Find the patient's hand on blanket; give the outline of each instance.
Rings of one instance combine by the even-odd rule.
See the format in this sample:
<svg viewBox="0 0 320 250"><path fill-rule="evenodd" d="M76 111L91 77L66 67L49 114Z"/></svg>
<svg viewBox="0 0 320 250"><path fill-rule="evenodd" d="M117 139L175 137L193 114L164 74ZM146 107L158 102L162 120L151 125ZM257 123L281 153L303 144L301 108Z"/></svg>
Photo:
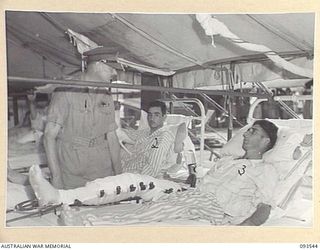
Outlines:
<svg viewBox="0 0 320 250"><path fill-rule="evenodd" d="M255 212L248 218L238 225L241 226L259 226L265 222L269 217L271 209L271 206L263 203L259 203Z"/></svg>
<svg viewBox="0 0 320 250"><path fill-rule="evenodd" d="M59 204L60 202L60 196L58 190L53 187L44 177L42 174L40 167L38 165L34 165L30 168L29 173L29 179L30 183L39 202L39 205L42 206L49 204Z"/></svg>

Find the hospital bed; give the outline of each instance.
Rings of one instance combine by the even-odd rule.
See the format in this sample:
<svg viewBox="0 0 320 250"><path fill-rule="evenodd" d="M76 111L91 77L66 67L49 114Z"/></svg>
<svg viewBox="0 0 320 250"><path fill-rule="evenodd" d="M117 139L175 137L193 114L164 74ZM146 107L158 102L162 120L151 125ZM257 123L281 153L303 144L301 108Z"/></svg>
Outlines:
<svg viewBox="0 0 320 250"><path fill-rule="evenodd" d="M271 120L280 127L279 131L278 140L273 150L266 156L265 160L275 165L281 172L281 180L275 200L277 201L273 208L270 216L264 225L267 226L298 226L311 227L313 218L312 182L312 143L310 134L312 134L312 120ZM108 225L107 222L99 220L99 216L94 216L100 213L107 211L111 212L114 210L130 211L141 206L135 199L131 201L126 201L99 207L84 207L80 206L76 208L63 208L59 207L52 210L42 212L41 216L32 214L38 210L34 209L29 211L17 211L14 207L14 202L7 202L7 208L9 212L7 215L7 226L13 227L26 226L55 226L59 225L78 226L99 226ZM220 153L223 155L242 155L241 149L242 137L243 133L249 125L240 130L222 149ZM172 220L168 221L164 220L155 222L151 220L147 225L211 225L210 221L202 220L183 220ZM18 197L19 194L20 201L27 200L32 196L32 191L25 187L20 187L8 183L8 200L13 196ZM213 166L213 162L204 160L199 166L198 176L204 175ZM77 220L64 220L59 217L59 211L72 213ZM171 175L176 178L185 179L187 175L187 168L181 168L179 174L179 170ZM178 115L175 119L172 115L172 119L186 122L189 118ZM29 214L32 216L19 220L14 219ZM177 123L172 121L168 118L169 123Z"/></svg>
<svg viewBox="0 0 320 250"><path fill-rule="evenodd" d="M293 120L281 121L273 120L279 127L278 141L273 150L266 155L264 160L274 165L279 169L280 175L280 179L275 196L275 202L270 217L263 226L295 226L312 227L312 163L312 142L311 138L312 128L312 120ZM107 212L112 213L114 209L126 211L139 208L139 204L121 204L121 207L109 206L102 208L91 208L86 211L84 210L74 213L75 218L83 218L77 221L69 220L63 222L67 225L90 226L97 226L110 225L108 221L100 220L98 215ZM233 138L222 150L220 154L227 155L231 154L236 155L242 155L242 151L239 151L243 132L247 129L249 125L237 133ZM174 220L163 220L155 222L151 219L147 225L152 225L156 224L165 225L211 225L210 221L206 220L188 220L184 219ZM207 167L203 164L203 168ZM210 169L209 165L206 169Z"/></svg>

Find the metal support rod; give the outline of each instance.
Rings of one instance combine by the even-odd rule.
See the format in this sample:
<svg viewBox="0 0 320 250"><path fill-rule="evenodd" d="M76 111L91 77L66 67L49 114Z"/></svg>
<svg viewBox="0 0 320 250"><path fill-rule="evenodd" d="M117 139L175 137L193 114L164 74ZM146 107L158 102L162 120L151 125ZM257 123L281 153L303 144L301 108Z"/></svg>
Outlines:
<svg viewBox="0 0 320 250"><path fill-rule="evenodd" d="M265 101L268 101L268 99L256 99L251 105L248 113L247 122L248 124L253 122L256 119L253 116L255 109L259 104ZM286 112L296 119L301 119L291 108L286 105L282 107L284 107ZM276 101L280 101L281 99L276 98L278 99L275 98ZM283 105L280 102L278 103L281 105Z"/></svg>
<svg viewBox="0 0 320 250"><path fill-rule="evenodd" d="M208 152L209 150L211 154L216 156L217 158L221 158L221 156L207 145L205 144L204 143L204 148L208 150ZM187 132L190 134L192 138L197 139L195 140L199 141L198 137L193 133L191 131Z"/></svg>
<svg viewBox="0 0 320 250"><path fill-rule="evenodd" d="M311 95L300 95L298 96L295 95L291 96L275 96L274 99L276 101L282 100L283 101L293 101L293 102L309 100L313 100L313 96Z"/></svg>
<svg viewBox="0 0 320 250"><path fill-rule="evenodd" d="M205 125L205 129L207 129L210 131L208 132L213 132L218 136L225 141L227 140L216 130L210 126L206 123ZM190 108L184 105L185 110L189 111L192 115L197 116L198 116L198 114ZM174 95L172 95L173 99L174 100L176 99L174 98L178 98ZM227 111L226 112L227 114Z"/></svg>
<svg viewBox="0 0 320 250"><path fill-rule="evenodd" d="M229 113L228 120L228 127L227 138L228 142L232 137L233 125L233 115L232 110L233 100L232 96L228 96L227 98L228 102L228 115ZM234 92L234 76L233 78L234 70L234 65L232 62L230 65L231 70L230 71L228 70L226 71L227 81L229 88L232 93Z"/></svg>
<svg viewBox="0 0 320 250"><path fill-rule="evenodd" d="M278 103L283 107L286 112L296 119L301 119L287 104L282 101L284 100L278 99ZM275 97L272 94L271 90L267 87L266 87L264 83L260 82L259 81L259 85L263 88L264 88L267 93L269 93L270 97L273 98Z"/></svg>
<svg viewBox="0 0 320 250"><path fill-rule="evenodd" d="M228 129L227 138L228 142L232 137L233 123L232 104L233 105L232 101L231 96L228 96L228 114L229 112L228 121Z"/></svg>
<svg viewBox="0 0 320 250"><path fill-rule="evenodd" d="M200 95L207 101L216 107L221 111L225 112L229 117L228 111L207 95L203 93ZM243 124L236 119L235 118L235 122L242 127L244 126Z"/></svg>
<svg viewBox="0 0 320 250"><path fill-rule="evenodd" d="M277 101L279 102L280 106L282 106L286 112L292 116L293 118L297 119L301 119L298 114L295 114L297 113L293 111L286 103L281 100Z"/></svg>
<svg viewBox="0 0 320 250"><path fill-rule="evenodd" d="M205 93L209 95L238 96L251 97L266 98L269 96L265 94L250 93L246 93L232 92L223 90L207 90L197 89L175 88L171 88L156 86L137 85L127 84L111 83L100 81L92 81L70 80L63 80L45 79L33 78L17 77L9 76L8 79L9 85L13 87L16 83L20 89L22 85L18 85L19 83L23 83L26 88L32 88L38 86L49 84L71 85L74 86L83 86L106 87L124 89L136 89L148 91L165 91L175 93L185 93L198 94Z"/></svg>

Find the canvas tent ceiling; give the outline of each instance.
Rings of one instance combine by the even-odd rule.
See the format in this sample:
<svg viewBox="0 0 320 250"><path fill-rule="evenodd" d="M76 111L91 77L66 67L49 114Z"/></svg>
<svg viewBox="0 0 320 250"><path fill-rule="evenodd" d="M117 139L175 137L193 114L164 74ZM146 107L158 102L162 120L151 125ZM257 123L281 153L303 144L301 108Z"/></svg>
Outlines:
<svg viewBox="0 0 320 250"><path fill-rule="evenodd" d="M222 37L215 37L216 48L211 45L211 38L206 35L193 14L115 14L57 13L6 11L7 58L8 76L14 76L38 78L62 79L71 74L80 70L81 64L80 54L69 40L65 32L70 29L86 36L99 45L103 47L103 53L113 56L117 55L129 60L162 69L174 70L179 72L197 68L204 68L224 62L240 60L252 60L265 59L266 57L258 53L242 49ZM314 13L296 13L294 14L220 14L215 16L233 32L245 40L253 43L266 45L281 56L313 56L314 44ZM102 52L99 50L88 54L89 58Z"/></svg>

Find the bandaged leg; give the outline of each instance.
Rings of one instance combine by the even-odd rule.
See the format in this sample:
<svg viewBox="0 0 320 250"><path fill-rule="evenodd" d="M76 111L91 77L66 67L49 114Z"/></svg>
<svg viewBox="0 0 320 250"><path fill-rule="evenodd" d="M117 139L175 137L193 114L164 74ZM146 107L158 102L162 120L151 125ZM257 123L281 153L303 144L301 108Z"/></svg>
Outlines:
<svg viewBox="0 0 320 250"><path fill-rule="evenodd" d="M30 182L41 205L49 204L57 204L61 203L66 204L73 204L77 200L86 205L97 205L115 202L135 197L140 197L145 200L154 200L167 193L175 192L181 189L180 185L174 182L156 179L149 176L136 174L126 173L119 175L102 178L89 182L83 187L67 190L59 190L54 188L42 175L40 168L37 166L32 166L29 173Z"/></svg>

